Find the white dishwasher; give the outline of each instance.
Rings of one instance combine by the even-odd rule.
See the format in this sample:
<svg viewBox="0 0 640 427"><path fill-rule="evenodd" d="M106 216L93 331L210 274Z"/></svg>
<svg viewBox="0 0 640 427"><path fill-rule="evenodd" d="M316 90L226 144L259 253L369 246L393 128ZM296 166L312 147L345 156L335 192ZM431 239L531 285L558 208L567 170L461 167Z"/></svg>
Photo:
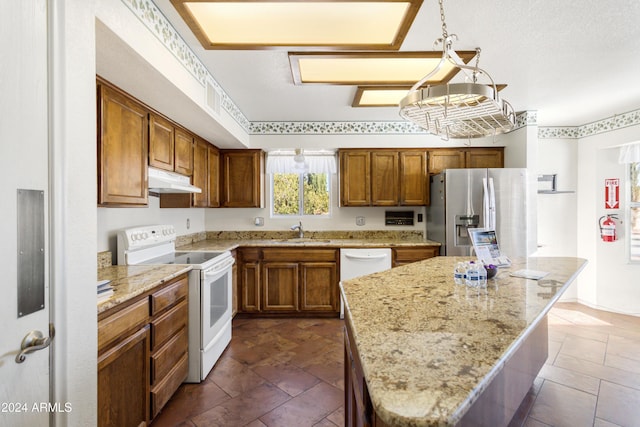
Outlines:
<svg viewBox="0 0 640 427"><path fill-rule="evenodd" d="M380 248L358 249L348 248L346 249L340 249L340 281L347 280L366 275L386 270L391 268L391 248ZM344 304L341 294L340 299L340 318L344 319Z"/></svg>

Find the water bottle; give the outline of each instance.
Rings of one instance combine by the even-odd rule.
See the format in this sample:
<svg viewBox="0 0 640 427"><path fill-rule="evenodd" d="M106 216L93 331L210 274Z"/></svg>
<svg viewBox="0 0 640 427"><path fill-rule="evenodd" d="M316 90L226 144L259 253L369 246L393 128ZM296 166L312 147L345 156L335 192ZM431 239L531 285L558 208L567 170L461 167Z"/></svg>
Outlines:
<svg viewBox="0 0 640 427"><path fill-rule="evenodd" d="M474 288L478 287L479 271L477 265L473 260L468 263L466 274L466 280L465 282L468 287L472 287Z"/></svg>
<svg viewBox="0 0 640 427"><path fill-rule="evenodd" d="M481 288L486 288L487 286L487 272L482 262L481 262L477 264L478 268L478 287Z"/></svg>
<svg viewBox="0 0 640 427"><path fill-rule="evenodd" d="M459 285L463 285L465 284L466 274L466 267L464 263L463 262L459 262L455 265L454 270L454 280L455 284Z"/></svg>

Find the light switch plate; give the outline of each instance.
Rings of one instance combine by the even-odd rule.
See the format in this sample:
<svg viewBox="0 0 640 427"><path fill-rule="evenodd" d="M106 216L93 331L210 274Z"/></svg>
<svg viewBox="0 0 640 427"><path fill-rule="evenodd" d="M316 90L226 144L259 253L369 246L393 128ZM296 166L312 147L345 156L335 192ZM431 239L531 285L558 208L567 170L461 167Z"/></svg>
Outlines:
<svg viewBox="0 0 640 427"><path fill-rule="evenodd" d="M364 216L357 216L356 219L356 225L360 226L364 226L366 222Z"/></svg>

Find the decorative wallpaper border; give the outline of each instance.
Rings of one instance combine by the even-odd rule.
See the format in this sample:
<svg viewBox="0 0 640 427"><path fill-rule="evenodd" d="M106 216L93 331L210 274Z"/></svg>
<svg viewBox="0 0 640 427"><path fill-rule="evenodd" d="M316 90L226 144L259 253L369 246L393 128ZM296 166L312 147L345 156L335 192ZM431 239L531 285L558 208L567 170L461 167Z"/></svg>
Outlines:
<svg viewBox="0 0 640 427"><path fill-rule="evenodd" d="M636 110L621 114L579 126L571 127L541 127L538 131L538 139L577 139L591 136L623 128L631 126L640 125L640 110Z"/></svg>
<svg viewBox="0 0 640 427"><path fill-rule="evenodd" d="M326 122L288 122L279 121L275 122L251 122L250 129L250 134L255 135L323 135L338 134L342 135L357 134L428 134L428 132L420 127L410 122L406 121L366 122L361 121L353 122L344 121ZM521 113L516 116L516 126L513 130L529 125L535 125L537 122L537 113L529 111Z"/></svg>
<svg viewBox="0 0 640 427"><path fill-rule="evenodd" d="M203 86L203 90L208 80L221 95L221 106L249 135L314 135L385 134L389 135L416 134L428 134L425 130L408 121L364 122L338 122L250 122L217 82L152 0L121 0L134 14ZM551 139L566 138L577 139L640 124L640 109L583 125L570 127L538 127L538 139ZM525 111L517 114L515 130L531 125L537 125L537 111Z"/></svg>
<svg viewBox="0 0 640 427"><path fill-rule="evenodd" d="M203 91L208 80L221 95L221 106L245 131L249 132L250 122L244 115L209 72L205 66L182 38L164 15L151 0L121 0L147 28L178 60L193 76L203 87Z"/></svg>

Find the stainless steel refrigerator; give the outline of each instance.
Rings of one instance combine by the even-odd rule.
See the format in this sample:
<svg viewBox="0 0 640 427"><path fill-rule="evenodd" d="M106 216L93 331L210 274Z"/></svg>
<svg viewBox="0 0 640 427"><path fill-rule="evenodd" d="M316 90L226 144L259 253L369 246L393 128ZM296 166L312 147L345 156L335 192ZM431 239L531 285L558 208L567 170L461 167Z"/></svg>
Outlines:
<svg viewBox="0 0 640 427"><path fill-rule="evenodd" d="M431 203L427 210L427 239L442 243L440 254L466 256L471 255L472 244L468 232L468 228L486 228L495 230L502 254L510 258L533 255L537 248L536 205L536 183L525 169L515 168L493 169L482 169L448 169L437 175L432 176L430 190Z"/></svg>

